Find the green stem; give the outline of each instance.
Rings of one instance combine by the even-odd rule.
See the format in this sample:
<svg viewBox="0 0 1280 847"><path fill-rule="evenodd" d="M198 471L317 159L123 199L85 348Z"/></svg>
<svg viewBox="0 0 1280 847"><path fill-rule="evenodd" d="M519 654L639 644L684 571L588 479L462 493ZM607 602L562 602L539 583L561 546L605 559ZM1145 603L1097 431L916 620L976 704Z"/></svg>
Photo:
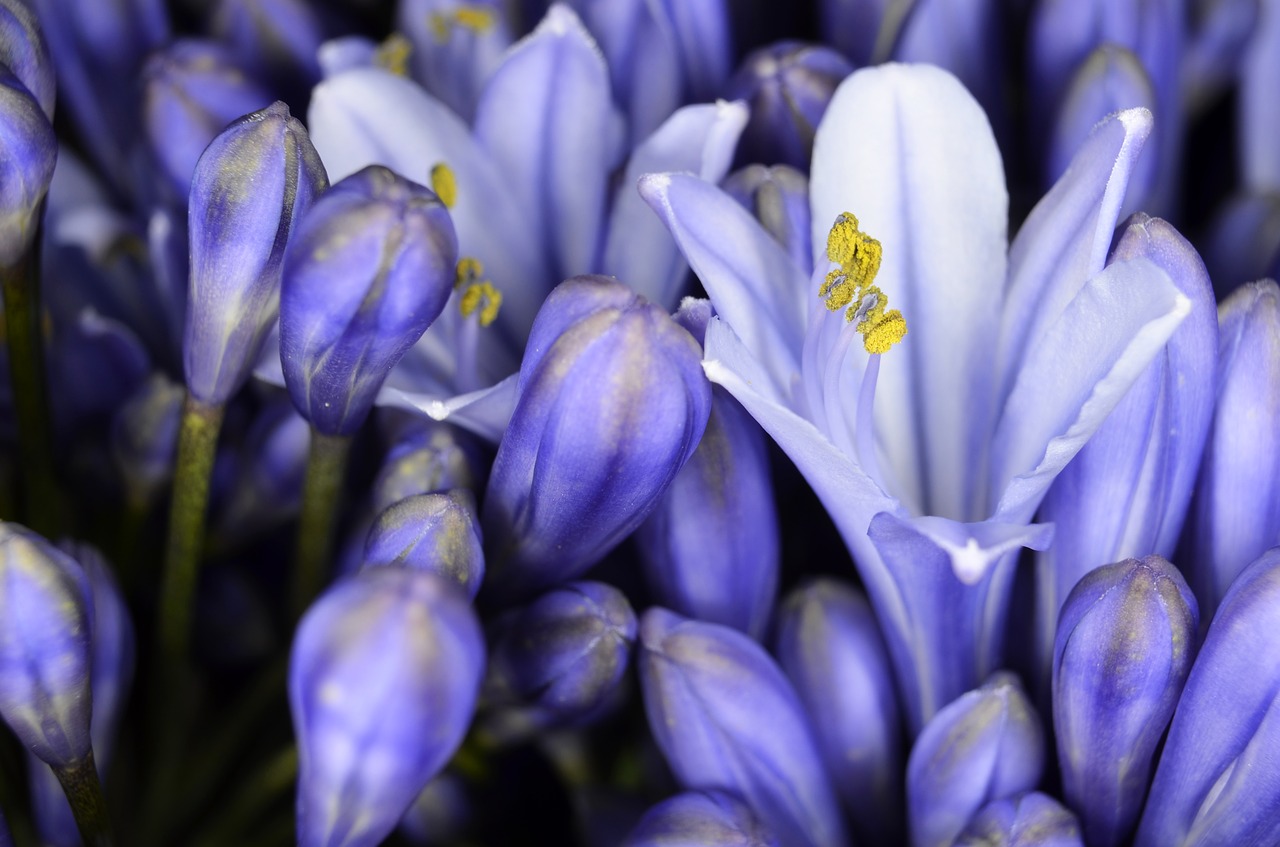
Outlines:
<svg viewBox="0 0 1280 847"><path fill-rule="evenodd" d="M165 566L161 589L158 638L160 650L167 662L180 662L189 652L192 610L204 535L210 480L218 437L224 414L224 405L203 403L188 393L185 401L180 433L171 507Z"/></svg>
<svg viewBox="0 0 1280 847"><path fill-rule="evenodd" d="M242 783L242 787L225 805L219 812L216 824L208 828L196 844L200 847L213 847L241 842L235 836L244 834L253 823L283 794L295 784L298 771L298 755L295 747L291 745L270 759L253 777Z"/></svg>
<svg viewBox="0 0 1280 847"><path fill-rule="evenodd" d="M106 804L91 750L86 758L76 763L63 767L54 767L53 771L61 784L73 812L84 844L90 847L108 847L112 844Z"/></svg>
<svg viewBox="0 0 1280 847"><path fill-rule="evenodd" d="M351 436L331 436L317 432L313 426L300 520L293 597L294 619L300 617L311 601L320 591L331 564L335 518L352 441Z"/></svg>
<svg viewBox="0 0 1280 847"><path fill-rule="evenodd" d="M11 379L21 458L21 476L26 520L29 526L47 537L60 535L64 521L62 499L55 480L52 423L45 370L39 287L39 252L37 240L15 264L0 269L0 283L2 287Z"/></svg>

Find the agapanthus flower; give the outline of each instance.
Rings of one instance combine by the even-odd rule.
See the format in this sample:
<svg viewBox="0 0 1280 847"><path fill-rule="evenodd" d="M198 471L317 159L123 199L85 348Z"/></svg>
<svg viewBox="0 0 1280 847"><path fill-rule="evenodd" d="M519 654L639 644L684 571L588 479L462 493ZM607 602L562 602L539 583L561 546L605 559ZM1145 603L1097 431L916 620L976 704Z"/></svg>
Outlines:
<svg viewBox="0 0 1280 847"><path fill-rule="evenodd" d="M1015 551L1049 544L1053 528L1029 523L1048 485L1097 428L1191 308L1160 267L1141 257L1103 267L1128 176L1152 122L1145 110L1122 112L1099 125L1061 179L1033 211L1010 247L1007 242L1007 198L1000 155L984 112L953 76L930 66L888 65L856 72L839 87L817 133L810 186L815 270L812 281L754 219L719 189L688 174L654 174L641 182L641 191L669 226L721 316L708 327L704 367L711 379L727 388L787 452L822 500L852 552L886 635L911 725L916 729L941 706L998 667Z"/></svg>

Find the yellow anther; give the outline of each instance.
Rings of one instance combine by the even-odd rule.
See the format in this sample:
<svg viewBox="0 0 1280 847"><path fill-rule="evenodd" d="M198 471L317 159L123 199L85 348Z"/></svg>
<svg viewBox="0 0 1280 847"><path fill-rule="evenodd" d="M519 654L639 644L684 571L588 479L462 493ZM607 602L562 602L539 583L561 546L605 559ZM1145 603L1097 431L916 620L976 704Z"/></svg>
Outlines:
<svg viewBox="0 0 1280 847"><path fill-rule="evenodd" d="M404 77L408 75L408 66L409 58L412 52L412 44L406 37L399 33L393 33L376 48L374 55L374 64L396 75Z"/></svg>
<svg viewBox="0 0 1280 847"><path fill-rule="evenodd" d="M483 34L492 29L496 22L496 12L492 7L481 4L462 4L449 11L437 11L430 14L429 25L435 39L441 43L447 42L454 27L469 30L476 34Z"/></svg>
<svg viewBox="0 0 1280 847"><path fill-rule="evenodd" d="M881 264L882 248L879 242L861 231L853 214L846 212L837 217L828 235L827 248L828 259L838 266L828 272L819 290L819 296L824 299L826 308L831 311L844 311L846 321L854 323L856 330L864 336L864 346L869 353L884 353L905 336L907 331L905 319L898 310L886 311L888 301L881 289L873 284Z"/></svg>
<svg viewBox="0 0 1280 847"><path fill-rule="evenodd" d="M460 313L466 318L479 311L478 319L480 326L487 327L495 320L502 302L502 294L488 280L469 284L463 291L459 304Z"/></svg>
<svg viewBox="0 0 1280 847"><path fill-rule="evenodd" d="M429 176L432 189L447 208L453 208L457 199L457 189L456 180L453 172L445 162L439 162L432 167Z"/></svg>
<svg viewBox="0 0 1280 847"><path fill-rule="evenodd" d="M483 265L479 260L472 257L463 257L457 262L454 287L456 289L480 280L483 275Z"/></svg>

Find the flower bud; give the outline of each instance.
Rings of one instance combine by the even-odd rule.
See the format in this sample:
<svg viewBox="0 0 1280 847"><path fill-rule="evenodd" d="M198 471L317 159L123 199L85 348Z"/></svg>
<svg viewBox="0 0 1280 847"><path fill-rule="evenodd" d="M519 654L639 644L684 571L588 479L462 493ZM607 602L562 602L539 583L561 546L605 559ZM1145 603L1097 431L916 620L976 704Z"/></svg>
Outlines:
<svg viewBox="0 0 1280 847"><path fill-rule="evenodd" d="M485 695L495 703L520 706L534 726L569 723L593 717L619 685L627 668L630 650L636 636L636 619L629 603L619 590L603 583L583 581L568 584L538 597L533 603L515 613L502 632L492 656Z"/></svg>
<svg viewBox="0 0 1280 847"><path fill-rule="evenodd" d="M757 50L749 55L728 86L728 98L745 100L750 108L750 118L741 138L738 151L739 161L789 165L807 171L816 129L836 87L854 68L844 57L831 48L793 41L783 41Z"/></svg>
<svg viewBox="0 0 1280 847"><path fill-rule="evenodd" d="M286 252L280 311L280 342L284 379L297 408L316 430L326 435L351 435L363 423L387 374L440 314L453 288L458 247L454 228L444 204L434 193L380 166L370 166L335 184L306 216Z"/></svg>
<svg viewBox="0 0 1280 847"><path fill-rule="evenodd" d="M1191 554L1188 572L1205 620L1211 619L1221 598L1244 567L1280 540L1280 289L1271 279L1243 286L1219 306L1219 353L1217 371L1217 398L1190 519Z"/></svg>
<svg viewBox="0 0 1280 847"><path fill-rule="evenodd" d="M1270 549L1243 571L1223 599L1189 675L1169 729L1135 840L1134 847L1263 845L1280 843L1280 758L1280 712L1275 708L1280 692L1280 558L1280 549Z"/></svg>
<svg viewBox="0 0 1280 847"><path fill-rule="evenodd" d="M1073 814L1049 796L1036 792L1031 792L1015 797L995 801L979 810L952 847L1084 847L1079 824Z"/></svg>
<svg viewBox="0 0 1280 847"><path fill-rule="evenodd" d="M561 284L547 298L534 322L519 376L515 410L497 452L487 490L483 513L490 571L498 591L513 595L570 579L600 559L643 521L697 446L709 415L711 391L700 365L701 351L694 339L658 307L632 294L624 284L602 277L576 277Z"/></svg>
<svg viewBox="0 0 1280 847"><path fill-rule="evenodd" d="M637 532L645 574L656 602L689 617L735 627L759 640L773 608L777 587L779 560L778 522L774 506L766 445L761 428L726 390L714 386L711 414L698 447L673 481L652 514Z"/></svg>
<svg viewBox="0 0 1280 847"><path fill-rule="evenodd" d="M799 847L833 847L847 843L840 815L800 701L788 680L764 650L747 636L728 627L685 619L656 606L645 613L641 621L640 677L649 727L678 782L686 789L721 789L739 794L783 844Z"/></svg>
<svg viewBox="0 0 1280 847"><path fill-rule="evenodd" d="M443 494L424 494L403 499L381 513L369 531L364 551L364 567L399 566L432 572L458 585L472 599L479 589L484 573L484 560L473 494L462 488Z"/></svg>
<svg viewBox="0 0 1280 847"><path fill-rule="evenodd" d="M193 183L193 174L206 147L235 119L268 106L273 98L243 70L225 47L215 42L185 39L173 43L151 57L143 70L143 120L150 146L168 183L174 201L180 204L188 199Z"/></svg>
<svg viewBox="0 0 1280 847"><path fill-rule="evenodd" d="M127 498L133 503L144 507L154 501L166 487L172 477L184 391L183 387L157 371L143 383L116 413L111 432L111 451L116 468L123 480Z"/></svg>
<svg viewBox="0 0 1280 847"><path fill-rule="evenodd" d="M476 490L484 472L480 458L465 434L451 426L414 417L406 421L385 458L372 487L373 510L381 512L403 499L416 495L444 492L454 489Z"/></svg>
<svg viewBox="0 0 1280 847"><path fill-rule="evenodd" d="M18 524L0 523L0 715L27 749L53 767L68 767L82 762L91 752L90 725L91 718L92 610L88 605L89 587L82 567L41 537Z"/></svg>
<svg viewBox="0 0 1280 847"><path fill-rule="evenodd" d="M284 103L277 103L230 124L208 147L197 166L192 185L189 212L191 267L185 341L185 371L188 388L194 397L207 404L224 404L246 380L279 310L281 270L286 241L315 197L328 185L324 169L301 123L292 117Z"/></svg>
<svg viewBox="0 0 1280 847"><path fill-rule="evenodd" d="M56 92L54 69L47 45L35 14L24 0L0 0L0 65L7 67L39 105L49 120L53 121Z"/></svg>
<svg viewBox="0 0 1280 847"><path fill-rule="evenodd" d="M484 644L478 620L461 592L434 574L402 568L377 568L339 583L316 602L300 622L291 652L288 692L299 751L297 826L299 847L372 847L388 836L417 796L459 747L471 718L485 663Z"/></svg>
<svg viewBox="0 0 1280 847"><path fill-rule="evenodd" d="M50 185L57 157L57 142L50 120L22 83L9 71L0 66L0 234L0 266L13 266L29 248L35 236L39 210Z"/></svg>
<svg viewBox="0 0 1280 847"><path fill-rule="evenodd" d="M624 842L624 847L781 847L780 843L742 800L728 792L715 790L685 792L661 802L647 812Z"/></svg>
<svg viewBox="0 0 1280 847"><path fill-rule="evenodd" d="M1041 778L1045 756L1044 736L1040 721L1015 676L1004 671L994 674L982 687L965 693L940 710L922 729L908 760L906 784L912 847L949 847L973 817L985 804L1033 789Z"/></svg>
<svg viewBox="0 0 1280 847"><path fill-rule="evenodd" d="M1193 660L1198 624L1197 602L1180 574L1166 559L1151 555L1141 560L1129 559L1093 570L1075 586L1063 607L1055 644L1053 674L1053 717L1065 799L1082 819L1084 834L1091 847L1111 847L1127 842L1138 819L1154 767L1154 753L1173 712Z"/></svg>
<svg viewBox="0 0 1280 847"><path fill-rule="evenodd" d="M788 596L779 609L775 654L803 702L828 774L861 841L874 844L901 843L905 808L902 787L904 760L903 735L891 667L877 623L866 600L853 589L833 579L823 578L805 585Z"/></svg>
<svg viewBox="0 0 1280 847"><path fill-rule="evenodd" d="M217 515L215 534L218 542L233 547L244 544L297 516L301 502L310 442L310 429L284 392L273 392L258 412L244 436L236 456L239 461L231 489Z"/></svg>
<svg viewBox="0 0 1280 847"><path fill-rule="evenodd" d="M767 167L760 165L750 165L727 176L722 186L725 191L756 217L773 238L779 242L800 268L811 271L813 260L811 245L811 217L807 177L801 171L786 165Z"/></svg>
<svg viewBox="0 0 1280 847"><path fill-rule="evenodd" d="M1229 198L1216 210L1206 232L1200 240L1200 247L1219 300L1223 301L1237 288L1247 282L1280 276L1280 193L1242 193Z"/></svg>
<svg viewBox="0 0 1280 847"><path fill-rule="evenodd" d="M268 82L284 100L297 104L304 103L310 89L320 78L318 53L324 38L323 29L315 6L302 0L220 0L211 21L211 32L233 50L237 60L257 78Z"/></svg>

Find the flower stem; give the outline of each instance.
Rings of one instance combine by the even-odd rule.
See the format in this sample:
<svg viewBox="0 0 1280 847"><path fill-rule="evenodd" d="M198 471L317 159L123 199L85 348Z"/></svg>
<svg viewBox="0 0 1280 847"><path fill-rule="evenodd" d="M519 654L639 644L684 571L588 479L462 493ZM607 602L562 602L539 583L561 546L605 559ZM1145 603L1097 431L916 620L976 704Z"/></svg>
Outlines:
<svg viewBox="0 0 1280 847"><path fill-rule="evenodd" d="M62 533L63 516L62 499L55 480L51 414L45 372L39 289L38 238L17 263L0 269L0 285L3 291L5 327L8 345L10 373L22 465L20 470L26 521L31 528L50 538Z"/></svg>
<svg viewBox="0 0 1280 847"><path fill-rule="evenodd" d="M333 436L322 434L312 428L308 464L305 481L299 528L293 598L294 619L300 617L314 597L319 593L331 563L335 517L352 441L351 436Z"/></svg>
<svg viewBox="0 0 1280 847"><path fill-rule="evenodd" d="M180 432L159 613L159 647L166 661L179 662L187 655L189 648L192 610L204 533L210 481L217 441L224 414L224 405L203 403L188 393L185 401Z"/></svg>
<svg viewBox="0 0 1280 847"><path fill-rule="evenodd" d="M88 847L108 847L112 844L105 800L97 772L92 750L85 759L67 766L53 768L71 807L84 844Z"/></svg>

